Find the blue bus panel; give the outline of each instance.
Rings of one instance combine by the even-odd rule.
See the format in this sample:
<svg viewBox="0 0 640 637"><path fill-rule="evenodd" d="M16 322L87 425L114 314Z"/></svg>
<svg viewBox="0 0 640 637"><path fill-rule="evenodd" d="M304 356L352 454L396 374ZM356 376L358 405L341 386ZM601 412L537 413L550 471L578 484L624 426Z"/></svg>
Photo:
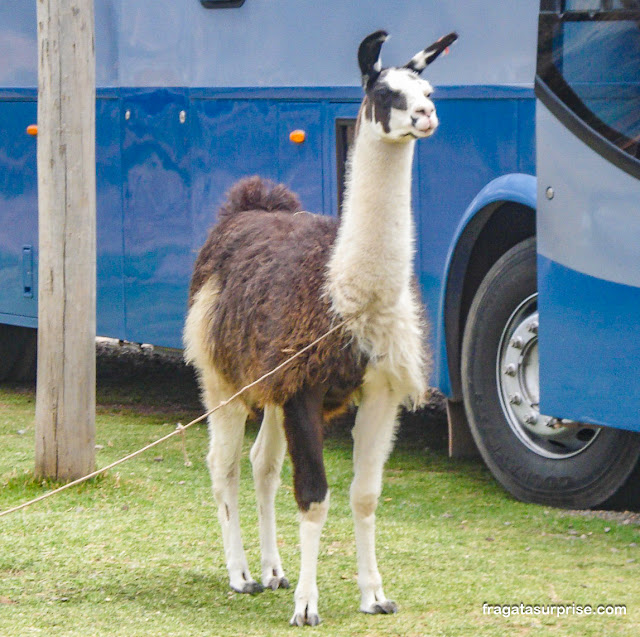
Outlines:
<svg viewBox="0 0 640 637"><path fill-rule="evenodd" d="M465 10L430 0L382 1L355 6L341 2L247 0L239 9L208 10L197 0L144 0L134 3L117 0L96 0L98 251L98 330L100 334L180 348L188 279L193 260L227 188L240 177L257 173L288 184L298 193L306 209L338 215L340 160L336 153L341 124L355 119L361 94L353 46L367 33L383 26L393 34L383 53L387 63L402 63L407 50L418 49L439 34L456 29L462 34L455 52L430 70L442 126L437 136L417 146L414 170L414 203L419 233L416 266L433 330L434 345L445 338L444 301L452 239L478 193L495 179L512 173L534 173L533 95L537 2L521 3L516 10L507 0L483 5L465 4ZM0 56L13 62L0 68L0 123L0 217L4 230L0 240L0 313L4 322L36 327L37 276L31 298L24 296L23 246L32 246L33 272L37 273L37 209L34 138L24 135L26 125L35 123L37 67L35 1L0 7ZM448 392L450 383L446 348L437 347L435 384ZM289 141L293 129L304 129L307 138L300 145Z"/></svg>
<svg viewBox="0 0 640 637"><path fill-rule="evenodd" d="M37 230L37 192L36 139L26 134L27 126L36 122L36 99L26 99L0 101L0 207L2 218L0 225L0 314L3 322L13 322L17 316L31 317L32 323L37 311L37 265L35 258L38 243ZM33 249L32 289L25 293L25 268L28 264L23 261L23 248Z"/></svg>
<svg viewBox="0 0 640 637"><path fill-rule="evenodd" d="M640 357L640 144L640 8L613 3L595 7L596 11L585 11L581 3L572 3L570 12L546 11L541 18L540 54L537 85L538 221L541 409L558 417L640 431L640 393L637 380Z"/></svg>
<svg viewBox="0 0 640 637"><path fill-rule="evenodd" d="M579 421L608 425L640 431L640 393L638 389L638 362L640 358L639 310L640 306L640 244L640 181L610 163L559 123L540 102L537 111L539 153L538 276L540 324L540 383L541 409L548 414Z"/></svg>
<svg viewBox="0 0 640 637"><path fill-rule="evenodd" d="M640 358L640 331L638 327L638 314L640 307L640 287L624 285L584 274L541 256L538 262L540 289L540 365L547 373L541 375L541 407L545 414L558 414L576 421L604 425L609 425L640 432L640 393L638 387L638 362Z"/></svg>

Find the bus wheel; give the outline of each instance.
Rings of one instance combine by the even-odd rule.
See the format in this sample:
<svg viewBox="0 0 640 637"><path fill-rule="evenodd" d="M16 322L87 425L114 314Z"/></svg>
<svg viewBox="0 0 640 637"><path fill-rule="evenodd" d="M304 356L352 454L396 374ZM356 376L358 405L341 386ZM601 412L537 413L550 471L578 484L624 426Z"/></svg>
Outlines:
<svg viewBox="0 0 640 637"><path fill-rule="evenodd" d="M37 329L8 325L0 325L0 381L34 381L36 376L37 344Z"/></svg>
<svg viewBox="0 0 640 637"><path fill-rule="evenodd" d="M523 501L568 508L588 508L600 505L616 493L626 482L640 457L640 435L632 432L550 417L539 413L538 323L535 237L520 243L503 255L487 274L474 297L465 326L461 358L464 401L471 431L483 459L499 483L515 497Z"/></svg>

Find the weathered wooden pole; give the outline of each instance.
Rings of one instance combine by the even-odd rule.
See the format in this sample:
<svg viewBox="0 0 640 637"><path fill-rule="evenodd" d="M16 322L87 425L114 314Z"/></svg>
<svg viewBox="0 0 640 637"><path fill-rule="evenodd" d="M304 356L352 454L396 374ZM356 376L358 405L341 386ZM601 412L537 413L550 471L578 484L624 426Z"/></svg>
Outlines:
<svg viewBox="0 0 640 637"><path fill-rule="evenodd" d="M37 0L39 68L38 107L39 292L38 297L38 374L36 400L36 476L62 480L78 478L93 470L95 461L95 340L96 286L95 81L94 22L93 0Z"/></svg>

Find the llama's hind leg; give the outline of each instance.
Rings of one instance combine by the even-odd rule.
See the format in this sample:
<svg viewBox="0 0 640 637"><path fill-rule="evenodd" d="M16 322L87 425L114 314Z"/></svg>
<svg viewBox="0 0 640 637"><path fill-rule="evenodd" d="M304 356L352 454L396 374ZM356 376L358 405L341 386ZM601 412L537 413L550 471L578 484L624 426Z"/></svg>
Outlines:
<svg viewBox="0 0 640 637"><path fill-rule="evenodd" d="M294 491L300 514L300 542L301 560L299 580L295 592L295 611L289 623L296 626L310 625L314 626L320 623L318 612L317 563L321 533L327 516L329 501L329 493L322 455L323 437L322 405L324 393L320 388L316 388L300 392L284 405L284 421L289 451L292 459L294 476Z"/></svg>
<svg viewBox="0 0 640 637"><path fill-rule="evenodd" d="M393 613L397 611L397 605L385 597L377 564L375 548L375 513L382 486L383 467L392 449L398 409L398 403L384 376L370 373L363 388L363 396L357 414L353 430L354 446L354 476L350 493L351 504L354 521L358 568L358 581L361 593L360 611L367 613Z"/></svg>
<svg viewBox="0 0 640 637"><path fill-rule="evenodd" d="M280 483L280 476L286 448L286 443L283 425L283 414L281 408L266 404L261 428L250 453L257 498L262 561L262 582L264 586L275 590L279 588L289 588L289 583L284 573L277 545L275 509L275 496Z"/></svg>
<svg viewBox="0 0 640 637"><path fill-rule="evenodd" d="M236 400L209 416L210 445L207 461L211 476L213 492L218 508L218 517L221 527L227 568L229 573L230 587L235 591L241 593L255 593L263 591L263 587L251 577L241 537L238 497L240 470L240 462L246 419L248 414L244 405ZM212 386L205 387L205 400L208 408L213 408L225 397Z"/></svg>

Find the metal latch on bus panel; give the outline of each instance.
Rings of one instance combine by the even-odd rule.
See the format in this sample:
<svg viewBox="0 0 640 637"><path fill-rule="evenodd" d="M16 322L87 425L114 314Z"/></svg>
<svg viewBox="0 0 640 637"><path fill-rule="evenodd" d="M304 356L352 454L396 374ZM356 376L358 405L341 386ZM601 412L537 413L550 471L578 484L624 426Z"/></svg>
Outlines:
<svg viewBox="0 0 640 637"><path fill-rule="evenodd" d="M23 246L22 251L23 296L27 298L33 298L34 294L33 289L33 251L32 246Z"/></svg>

